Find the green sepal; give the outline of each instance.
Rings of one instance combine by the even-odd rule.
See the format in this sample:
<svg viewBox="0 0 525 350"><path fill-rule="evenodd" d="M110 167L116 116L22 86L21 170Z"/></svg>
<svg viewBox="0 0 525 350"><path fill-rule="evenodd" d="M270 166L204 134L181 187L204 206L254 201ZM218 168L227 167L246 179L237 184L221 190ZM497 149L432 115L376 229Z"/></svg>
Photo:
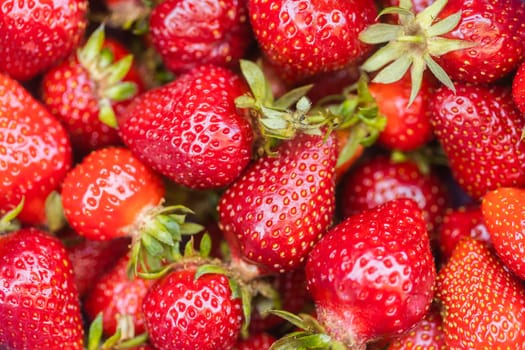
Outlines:
<svg viewBox="0 0 525 350"><path fill-rule="evenodd" d="M435 1L416 15L416 19L420 24L423 28L427 28L431 26L434 21L438 16L445 6L449 0L435 0Z"/></svg>
<svg viewBox="0 0 525 350"><path fill-rule="evenodd" d="M184 222L180 224L181 233L185 235L193 235L203 231L204 227L204 226L201 225L196 223L190 222Z"/></svg>
<svg viewBox="0 0 525 350"><path fill-rule="evenodd" d="M295 88L287 92L276 100L273 107L280 109L287 109L291 107L307 94L313 86L313 84L309 84Z"/></svg>
<svg viewBox="0 0 525 350"><path fill-rule="evenodd" d="M104 90L104 97L108 98L112 101L118 102L123 101L129 99L134 96L137 92L137 85L133 82L126 81L124 82L120 82Z"/></svg>
<svg viewBox="0 0 525 350"><path fill-rule="evenodd" d="M430 26L427 31L427 35L433 37L439 36L447 33L451 31L456 28L459 23L461 19L462 11L459 11L451 15L440 21Z"/></svg>
<svg viewBox="0 0 525 350"><path fill-rule="evenodd" d="M0 218L0 233L11 232L19 229L21 225L16 219L22 210L24 206L25 200L25 196L22 196L21 200L14 208L10 210L6 213Z"/></svg>
<svg viewBox="0 0 525 350"><path fill-rule="evenodd" d="M80 62L85 66L89 66L93 61L97 60L102 48L105 38L105 27L103 23L97 27L97 28L89 37L85 45L77 51L77 56Z"/></svg>
<svg viewBox="0 0 525 350"><path fill-rule="evenodd" d="M100 312L91 323L89 327L88 335L87 350L98 350L102 338L103 330L103 314L104 313Z"/></svg>
<svg viewBox="0 0 525 350"><path fill-rule="evenodd" d="M379 23L370 26L359 34L359 39L364 42L370 44L378 44L388 42L394 39L399 36L402 29L403 28L398 25L383 23Z"/></svg>
<svg viewBox="0 0 525 350"><path fill-rule="evenodd" d="M130 339L125 340L120 342L115 348L117 350L124 349L128 349L137 347L146 343L149 337L148 333L143 333L141 334L136 336Z"/></svg>
<svg viewBox="0 0 525 350"><path fill-rule="evenodd" d="M102 48L99 54L97 63L98 67L103 69L109 67L114 60L115 58L113 53L110 49L106 47L107 48Z"/></svg>
<svg viewBox="0 0 525 350"><path fill-rule="evenodd" d="M108 69L108 74L106 77L106 84L113 85L119 82L126 76L130 69L132 65L133 61L133 54L128 54L116 62L111 65Z"/></svg>
<svg viewBox="0 0 525 350"><path fill-rule="evenodd" d="M235 100L235 104L237 108L255 108L256 106L256 101L253 97L246 95L240 95L242 96L238 96Z"/></svg>
<svg viewBox="0 0 525 350"><path fill-rule="evenodd" d="M251 91L256 101L259 101L264 104L273 102L273 94L271 93L271 89L267 81L261 68L255 63L251 61L247 60L240 60L240 65L241 71L250 88Z"/></svg>
<svg viewBox="0 0 525 350"><path fill-rule="evenodd" d="M118 126L117 123L117 119L110 100L106 98L103 98L99 100L99 120L103 123L107 125L112 128L116 128Z"/></svg>
<svg viewBox="0 0 525 350"><path fill-rule="evenodd" d="M166 265L168 266L165 266L161 269L157 271L153 272L143 272L137 271L136 275L143 279L150 280L157 280L164 276L165 275L170 271L172 270L172 266L170 265Z"/></svg>
<svg viewBox="0 0 525 350"><path fill-rule="evenodd" d="M194 279L196 280L200 278L202 276L206 274L218 274L227 275L227 270L222 266L215 264L205 264L200 266L199 266L196 271ZM233 297L235 298L239 297L237 295ZM232 296L233 294L233 288L232 290Z"/></svg>
<svg viewBox="0 0 525 350"><path fill-rule="evenodd" d="M204 233L201 238L199 246L199 254L200 256L205 258L209 257L210 254L212 249L212 241L210 236L208 233Z"/></svg>
<svg viewBox="0 0 525 350"><path fill-rule="evenodd" d="M120 328L118 328L115 333L106 339L101 345L99 350L111 349L115 348L122 337L122 332Z"/></svg>
<svg viewBox="0 0 525 350"><path fill-rule="evenodd" d="M45 203L46 223L47 227L50 232L57 232L66 226L67 222L65 217L60 193L57 191L52 191L46 198Z"/></svg>

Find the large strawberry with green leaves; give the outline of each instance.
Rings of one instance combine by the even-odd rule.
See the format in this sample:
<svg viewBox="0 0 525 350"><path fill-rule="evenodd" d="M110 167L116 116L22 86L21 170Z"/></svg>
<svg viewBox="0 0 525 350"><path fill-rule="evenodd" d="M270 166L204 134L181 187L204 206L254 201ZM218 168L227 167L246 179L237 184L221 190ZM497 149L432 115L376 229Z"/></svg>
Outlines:
<svg viewBox="0 0 525 350"><path fill-rule="evenodd" d="M78 295L73 276L72 266L62 243L57 239L38 229L27 228L0 236L0 279L2 283L0 290L0 348L16 350L31 349L35 350L54 349L82 350L84 334Z"/></svg>
<svg viewBox="0 0 525 350"><path fill-rule="evenodd" d="M454 177L463 190L475 199L479 199L488 191L504 186L517 187L525 185L525 144L522 140L522 131L525 126L525 119L519 112L513 102L510 89L499 86L479 86L460 83L456 83L456 93L445 87L441 87L436 91L432 105L431 122L434 128L434 132L448 159Z"/></svg>
<svg viewBox="0 0 525 350"><path fill-rule="evenodd" d="M17 218L22 222L33 225L43 225L47 224L46 211L46 200L51 192L58 189L72 163L72 153L70 141L65 130L58 120L52 115L17 82L4 74L0 74L0 176L2 180L0 184L0 216L14 208L23 200L24 206Z"/></svg>
<svg viewBox="0 0 525 350"><path fill-rule="evenodd" d="M459 242L447 264L440 270L437 280L437 299L442 304L443 328L447 347L451 349L525 349L525 289L522 283L504 267L503 263L494 255L484 243L467 236Z"/></svg>
<svg viewBox="0 0 525 350"><path fill-rule="evenodd" d="M234 237L235 245L239 247L242 259L265 269L278 272L289 271L301 266L310 250L332 223L335 206L335 166L337 155L337 144L333 133L326 138L321 135L311 135L300 133L290 140L286 140L277 147L274 154L267 154L248 167L241 177L231 184L222 195L218 204L219 224L226 236Z"/></svg>
<svg viewBox="0 0 525 350"><path fill-rule="evenodd" d="M249 23L245 0L167 0L161 2L152 9L149 21L149 35L152 44L161 57L166 67L173 72L179 74L190 70L204 64L210 64L233 67L237 65L239 59L243 57L252 42L252 34Z"/></svg>
<svg viewBox="0 0 525 350"><path fill-rule="evenodd" d="M237 109L234 102L235 98L248 91L247 86L239 76L227 69L210 65L204 65L196 68L185 74L179 76L171 83L146 92L136 97L119 121L119 133L127 147L143 162L175 182L193 189L205 189L225 187L235 180L251 160L254 134L249 121L242 111Z"/></svg>
<svg viewBox="0 0 525 350"><path fill-rule="evenodd" d="M263 53L267 58L287 80L299 81L319 73L338 70L352 63L358 62L366 57L373 47L359 41L358 36L361 31L374 22L377 11L374 1L352 0L335 2L331 1L311 0L299 2L291 0L277 0L273 1L255 0L249 0L248 5L250 20L255 36Z"/></svg>
<svg viewBox="0 0 525 350"><path fill-rule="evenodd" d="M43 72L72 53L82 38L87 24L88 0L53 0L47 1L37 0L35 1L11 1L3 2L0 8L0 40L2 44L0 58L0 71L8 74L16 80L28 80Z"/></svg>

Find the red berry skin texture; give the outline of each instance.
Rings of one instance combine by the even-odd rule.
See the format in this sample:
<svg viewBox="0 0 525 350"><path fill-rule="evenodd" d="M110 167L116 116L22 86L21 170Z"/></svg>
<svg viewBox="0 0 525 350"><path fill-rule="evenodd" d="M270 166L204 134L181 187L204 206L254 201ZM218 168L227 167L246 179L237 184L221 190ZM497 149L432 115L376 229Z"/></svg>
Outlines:
<svg viewBox="0 0 525 350"><path fill-rule="evenodd" d="M175 81L137 96L125 113L119 123L119 132L125 144L146 164L175 182L193 189L207 189L224 187L230 184L242 171L250 161L252 152L253 132L248 120L234 105L235 98L247 92L248 88L241 78L227 69L213 66L201 66L178 77Z"/></svg>
<svg viewBox="0 0 525 350"><path fill-rule="evenodd" d="M83 350L83 331L79 300L73 277L73 270L63 245L60 241L44 232L31 228L10 233L0 237L0 348L14 350L47 350L52 349Z"/></svg>
<svg viewBox="0 0 525 350"><path fill-rule="evenodd" d="M87 156L68 173L63 183L62 192L62 202L65 216L70 226L80 235L93 240L107 240L124 236L132 236L134 225L138 223L147 210L159 205L164 197L165 191L161 178L149 168L139 161L128 149L120 147L109 147L92 152Z"/></svg>
<svg viewBox="0 0 525 350"><path fill-rule="evenodd" d="M192 350L196 349L205 350L228 350L232 348L239 336L243 319L240 298L233 299L229 283L226 276L218 274L205 274L196 279L195 275L196 269L190 266L184 269L172 271L154 284L144 299L143 308L150 343L158 350Z"/></svg>
<svg viewBox="0 0 525 350"><path fill-rule="evenodd" d="M71 166L72 160L72 152L70 142L66 132L60 123L17 82L7 76L0 73L0 216L17 206L24 197L24 208L17 218L28 225L45 225L46 221L45 210L45 201L50 192L57 189Z"/></svg>
<svg viewBox="0 0 525 350"><path fill-rule="evenodd" d="M242 258L269 271L278 272L290 271L301 266L313 246L327 230L332 223L335 206L335 171L337 143L332 133L325 141L323 136L300 134L293 139L283 142L276 150L276 155L267 155L258 159L223 194L218 204L219 218L219 225L226 237L236 237Z"/></svg>
<svg viewBox="0 0 525 350"><path fill-rule="evenodd" d="M308 258L306 266L307 285L316 307L317 318L331 336L349 346L361 346L365 343L380 337L400 334L408 330L423 318L429 308L434 292L433 288L436 272L430 248L430 243L423 214L415 202L409 199L395 199L379 206L347 218L328 232L314 247Z"/></svg>
<svg viewBox="0 0 525 350"><path fill-rule="evenodd" d="M500 188L489 192L482 199L482 209L483 219L486 225L497 254L506 266L521 279L525 280L525 189L519 188Z"/></svg>
<svg viewBox="0 0 525 350"><path fill-rule="evenodd" d="M525 62L520 65L520 66L516 72L513 79L512 88L512 93L513 99L517 108L519 109L522 114L525 114Z"/></svg>
<svg viewBox="0 0 525 350"><path fill-rule="evenodd" d="M444 87L438 89L435 94L431 119L435 134L447 156L454 178L465 192L475 199L480 199L487 191L506 186L525 186L525 143L521 141L522 130L525 126L525 120L516 108L512 100L510 90L497 86L487 87L456 83L456 93Z"/></svg>
<svg viewBox="0 0 525 350"><path fill-rule="evenodd" d="M336 1L312 0L303 1L291 0L249 0L248 5L250 20L255 36L263 53L273 65L277 66L286 79L295 81L324 72L338 70L352 63L360 62L373 48L358 39L358 34L367 26L373 23L377 14L377 9L373 0L358 0Z"/></svg>
<svg viewBox="0 0 525 350"><path fill-rule="evenodd" d="M452 31L442 36L446 38L464 40L477 44L470 48L450 52L439 57L438 61L453 81L461 81L479 84L494 82L506 76L516 69L525 56L525 48L523 44L525 37L525 4L520 0L449 0L442 12L438 15L438 20L447 17L461 10L461 20L457 27Z"/></svg>
<svg viewBox="0 0 525 350"><path fill-rule="evenodd" d="M88 0L47 0L25 1L5 0L0 7L0 41L3 45L0 49L0 71L5 72L17 80L27 80L48 69L57 62L66 57L75 49L82 38L87 24Z"/></svg>
<svg viewBox="0 0 525 350"><path fill-rule="evenodd" d="M486 244L467 236L459 242L447 264L440 271L436 281L436 298L442 304L443 328L445 335L445 341L449 349L512 349L521 350L525 349L525 289L522 282L510 273L501 262L489 249Z"/></svg>
<svg viewBox="0 0 525 350"><path fill-rule="evenodd" d="M173 72L179 74L204 64L210 64L233 67L233 65L238 63L238 59L243 57L248 47L252 42L252 35L249 24L245 0L168 0L162 2L153 8L150 19L150 36L152 44L160 55L167 68Z"/></svg>

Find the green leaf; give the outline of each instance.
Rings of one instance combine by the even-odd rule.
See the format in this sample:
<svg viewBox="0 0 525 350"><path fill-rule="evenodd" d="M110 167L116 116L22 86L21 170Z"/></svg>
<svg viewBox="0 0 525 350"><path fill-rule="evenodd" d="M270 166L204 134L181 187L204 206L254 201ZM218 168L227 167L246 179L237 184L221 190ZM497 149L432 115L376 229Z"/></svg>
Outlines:
<svg viewBox="0 0 525 350"><path fill-rule="evenodd" d="M133 97L137 92L137 85L133 82L125 81L127 82L121 82L115 85L109 87L105 89L103 93L104 97L108 98L112 101L121 101L129 99Z"/></svg>
<svg viewBox="0 0 525 350"><path fill-rule="evenodd" d="M253 97L245 95L240 95L242 96L238 96L235 100L235 104L237 108L255 108L256 106L256 101Z"/></svg>
<svg viewBox="0 0 525 350"><path fill-rule="evenodd" d="M64 228L67 224L62 205L61 196L58 191L53 191L46 197L45 204L45 208L47 228L52 232L56 232Z"/></svg>
<svg viewBox="0 0 525 350"><path fill-rule="evenodd" d="M132 65L133 61L133 54L128 54L110 66L109 70L109 74L106 78L106 83L109 85L113 85L122 80L126 75L129 71Z"/></svg>
<svg viewBox="0 0 525 350"><path fill-rule="evenodd" d="M444 38L440 37L435 37L428 41L427 47L429 55L436 56L440 56L452 51L462 50L473 47L478 45L478 43L461 40L457 40Z"/></svg>
<svg viewBox="0 0 525 350"><path fill-rule="evenodd" d="M143 234L149 235L153 237L160 242L169 246L173 246L174 242L173 237L169 231L159 223L157 223L152 225L149 229L143 232Z"/></svg>
<svg viewBox="0 0 525 350"><path fill-rule="evenodd" d="M151 272L137 272L137 274L140 278L148 280L157 280L168 273L172 268L172 266L168 265L157 271Z"/></svg>
<svg viewBox="0 0 525 350"><path fill-rule="evenodd" d="M104 349L113 349L117 343L118 343L122 336L122 333L120 328L118 329L117 329L115 333L104 341L101 347L101 350Z"/></svg>
<svg viewBox="0 0 525 350"><path fill-rule="evenodd" d="M153 256L157 256L161 255L164 249L163 248L162 244L149 234L146 233L141 235L141 240L144 247L149 255Z"/></svg>
<svg viewBox="0 0 525 350"><path fill-rule="evenodd" d="M273 314L289 322L295 326L300 329L308 329L305 325L304 320L299 316L284 310L269 310L269 313Z"/></svg>
<svg viewBox="0 0 525 350"><path fill-rule="evenodd" d="M146 343L149 337L147 333L143 333L139 335L138 335L133 338L120 342L116 348L116 350L127 349L134 348Z"/></svg>
<svg viewBox="0 0 525 350"><path fill-rule="evenodd" d="M90 62L94 62L100 54L105 38L104 25L103 23L91 34L86 43L78 52L77 56L80 62L85 66L89 65Z"/></svg>
<svg viewBox="0 0 525 350"><path fill-rule="evenodd" d="M389 42L396 39L399 35L403 28L398 25L389 24L385 23L379 23L370 26L359 34L359 40L366 43L371 44L378 44L382 43Z"/></svg>
<svg viewBox="0 0 525 350"><path fill-rule="evenodd" d="M196 280L200 278L202 276L206 274L217 274L226 275L227 271L222 266L214 264L205 264L200 266L199 266L196 271L194 279Z"/></svg>
<svg viewBox="0 0 525 350"><path fill-rule="evenodd" d="M459 23L461 19L461 10L455 13L436 23L429 27L426 31L426 35L430 37L443 35L453 30Z"/></svg>
<svg viewBox="0 0 525 350"><path fill-rule="evenodd" d="M97 315L90 325L88 333L88 343L87 350L98 350L100 342L102 338L103 330L103 313L101 312L97 314Z"/></svg>
<svg viewBox="0 0 525 350"><path fill-rule="evenodd" d="M251 317L251 302L252 296L248 289L246 288L242 288L241 286L241 302L243 313L244 319L243 324L241 330L242 333L247 335Z"/></svg>
<svg viewBox="0 0 525 350"><path fill-rule="evenodd" d="M434 61L430 55L425 55L424 58L426 65L435 77L443 84L450 89L455 93L455 89L454 85L452 81L448 75L444 70L438 63Z"/></svg>
<svg viewBox="0 0 525 350"><path fill-rule="evenodd" d="M408 104L409 107L413 102L417 96L420 90L422 84L424 71L426 65L424 59L419 57L415 57L411 69L411 92Z"/></svg>
<svg viewBox="0 0 525 350"><path fill-rule="evenodd" d="M365 61L361 67L364 71L368 72L372 72L377 70L384 66L388 63L393 61L405 54L406 54L406 46L402 43L395 42L391 42L378 50L371 56Z"/></svg>
<svg viewBox="0 0 525 350"><path fill-rule="evenodd" d="M372 81L374 82L386 84L392 83L400 80L406 73L410 67L412 63L412 58L410 54L405 54L400 57L390 64L384 68L376 75Z"/></svg>
<svg viewBox="0 0 525 350"><path fill-rule="evenodd" d="M313 84L308 84L310 85L305 85L291 90L286 93L276 100L273 106L278 109L287 109L294 105L301 97L305 96L308 92L313 86Z"/></svg>
<svg viewBox="0 0 525 350"><path fill-rule="evenodd" d="M240 66L242 73L248 84L250 88L255 99L260 101L264 103L265 102L271 98L267 94L268 90L266 84L267 84L266 79L262 70L257 64L251 61L247 60L240 60Z"/></svg>
<svg viewBox="0 0 525 350"><path fill-rule="evenodd" d="M105 98L99 100L99 120L103 123L107 125L112 128L116 128L118 126L117 123L117 119L114 111L111 105L111 103L109 99Z"/></svg>
<svg viewBox="0 0 525 350"><path fill-rule="evenodd" d="M276 118L260 118L260 123L264 125L265 128L272 130L286 130L290 126L288 121L282 119Z"/></svg>
<svg viewBox="0 0 525 350"><path fill-rule="evenodd" d="M204 230L204 226L201 225L196 223L189 222L185 222L180 225L181 234L186 235L193 235L201 232Z"/></svg>
<svg viewBox="0 0 525 350"><path fill-rule="evenodd" d="M414 18L415 16L413 12L412 12L410 8L406 8L399 6L393 6L391 7L387 7L380 11L377 17L380 17L389 14L396 14L402 16L404 16L410 18Z"/></svg>
<svg viewBox="0 0 525 350"><path fill-rule="evenodd" d="M434 21L438 16L448 1L449 0L436 0L429 6L424 9L416 15L416 19L420 25L424 28L429 28Z"/></svg>
<svg viewBox="0 0 525 350"><path fill-rule="evenodd" d="M204 257L208 257L211 251L212 247L212 241L210 235L206 232L201 238L199 246L199 252L200 256Z"/></svg>

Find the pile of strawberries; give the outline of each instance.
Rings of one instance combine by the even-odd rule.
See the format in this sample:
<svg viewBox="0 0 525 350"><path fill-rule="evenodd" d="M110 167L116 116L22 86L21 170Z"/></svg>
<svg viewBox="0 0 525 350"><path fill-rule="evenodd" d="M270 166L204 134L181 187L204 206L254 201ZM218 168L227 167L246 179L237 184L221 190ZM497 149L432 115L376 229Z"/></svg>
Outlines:
<svg viewBox="0 0 525 350"><path fill-rule="evenodd" d="M525 349L525 1L509 0L3 0L0 13L0 349L18 350L143 349L173 350L400 349Z"/></svg>

